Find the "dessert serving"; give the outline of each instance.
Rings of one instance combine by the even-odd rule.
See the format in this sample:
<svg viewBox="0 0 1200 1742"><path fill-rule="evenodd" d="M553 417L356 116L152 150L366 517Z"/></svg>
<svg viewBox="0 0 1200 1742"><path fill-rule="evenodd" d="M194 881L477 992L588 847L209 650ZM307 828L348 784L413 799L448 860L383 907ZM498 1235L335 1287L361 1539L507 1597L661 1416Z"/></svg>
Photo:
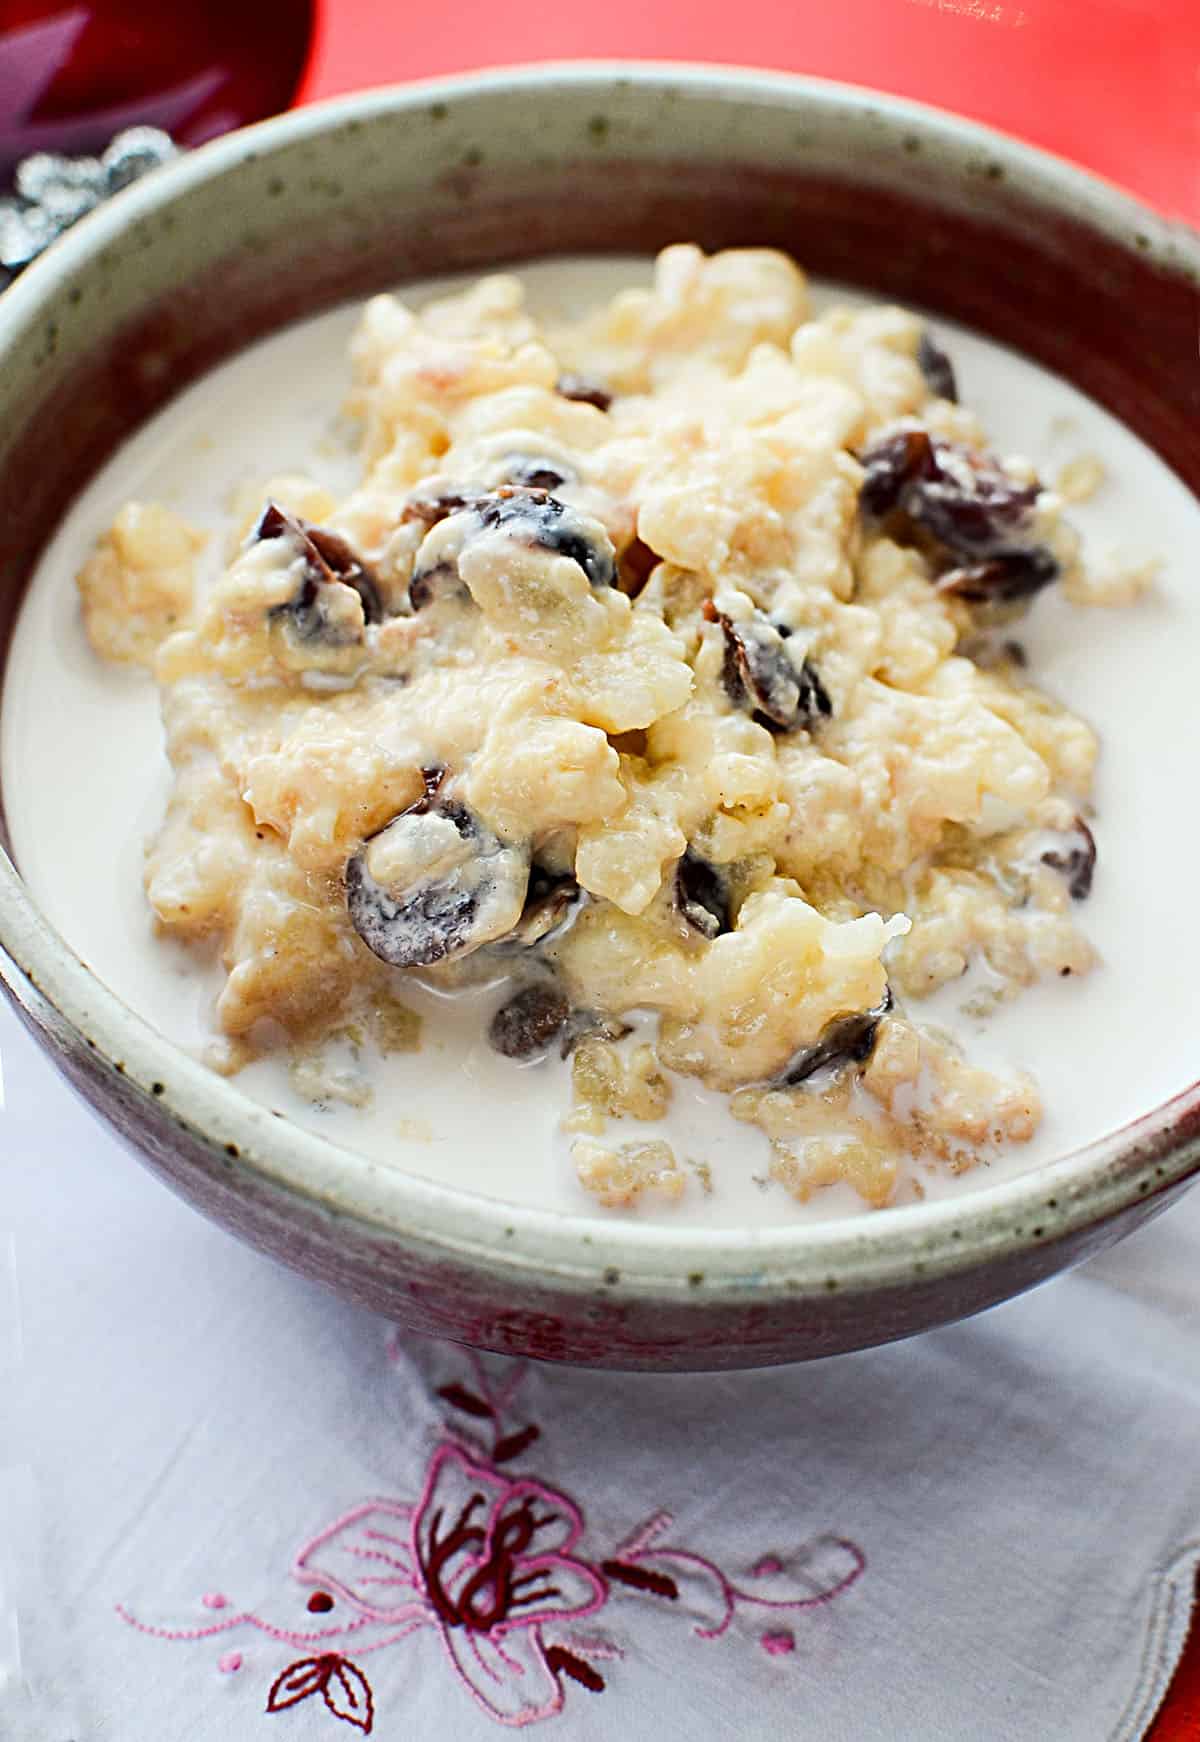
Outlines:
<svg viewBox="0 0 1200 1742"><path fill-rule="evenodd" d="M437 1119L397 1117L430 1074L491 1055L451 1096L473 1094L484 1122L499 1084L507 1122L588 1205L670 1213L752 1178L779 1217L796 1203L887 1206L1031 1143L1056 1090L1031 1061L1012 1069L980 1061L972 1037L1052 981L1082 1000L1102 943L1083 924L1106 819L1092 815L1096 728L1042 689L1023 638L1030 603L1054 588L1086 641L1095 615L1074 607L1133 603L1153 566L1094 563L1063 515L1104 477L1086 452L1051 481L997 444L957 391L954 361L925 320L900 308L811 296L802 271L781 253L673 246L658 256L652 280L535 313L520 276L495 276L416 306L382 295L361 310L351 344L344 415L303 467L259 444L260 467L214 501L207 525L152 496L123 501L77 571L90 654L138 686L139 732L156 686L171 771L164 807L147 817L144 898L177 983L212 992L207 1060L277 1105L284 1092L353 1145L374 1116L376 1154L437 1142ZM484 1189L506 1194L499 1161Z"/></svg>

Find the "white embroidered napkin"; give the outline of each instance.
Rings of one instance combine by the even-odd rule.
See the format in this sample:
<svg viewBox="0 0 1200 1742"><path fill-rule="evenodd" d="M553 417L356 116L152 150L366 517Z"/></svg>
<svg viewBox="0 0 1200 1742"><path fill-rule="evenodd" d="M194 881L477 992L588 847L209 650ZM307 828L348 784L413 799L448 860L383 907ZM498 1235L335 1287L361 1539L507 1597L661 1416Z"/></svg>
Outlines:
<svg viewBox="0 0 1200 1742"><path fill-rule="evenodd" d="M790 1369L717 1377L640 1378L520 1365L406 1337L277 1268L206 1225L119 1153L3 1011L0 1044L8 1095L0 1245L0 1735L8 1742L346 1742L357 1733L416 1742L484 1742L502 1727L544 1728L546 1737L651 1742L674 1736L761 1738L1125 1742L1144 1732L1181 1646L1200 1547L1200 1194L1083 1272L977 1320L900 1346Z"/></svg>

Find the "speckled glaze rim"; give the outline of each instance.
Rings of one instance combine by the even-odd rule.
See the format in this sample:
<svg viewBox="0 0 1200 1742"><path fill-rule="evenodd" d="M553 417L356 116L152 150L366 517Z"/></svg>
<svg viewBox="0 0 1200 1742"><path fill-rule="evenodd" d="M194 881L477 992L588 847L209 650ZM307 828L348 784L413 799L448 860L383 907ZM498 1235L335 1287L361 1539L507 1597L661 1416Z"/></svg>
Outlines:
<svg viewBox="0 0 1200 1742"><path fill-rule="evenodd" d="M521 1276L551 1279L564 1288L703 1298L861 1291L964 1274L1005 1255L1103 1223L1200 1172L1200 1083L1121 1131L1031 1173L945 1201L874 1212L841 1221L763 1229L688 1229L512 1206L393 1169L284 1123L155 1033L97 980L42 918L8 858L0 856L0 968L22 1002L49 1007L107 1070L227 1159L235 1174L256 1177L333 1217L428 1252L461 1258L519 1286ZM599 109L616 90L741 92L857 128L864 138L915 136L929 152L963 167L965 189L978 174L1017 176L1036 201L1081 218L1168 269L1200 284L1200 238L1186 226L1163 219L1099 178L983 127L916 104L843 85L705 65L569 63L467 76L368 92L285 115L216 141L137 185L70 231L0 300L0 346L78 266L191 186L270 144L306 139L383 112L443 109L479 91L570 84Z"/></svg>

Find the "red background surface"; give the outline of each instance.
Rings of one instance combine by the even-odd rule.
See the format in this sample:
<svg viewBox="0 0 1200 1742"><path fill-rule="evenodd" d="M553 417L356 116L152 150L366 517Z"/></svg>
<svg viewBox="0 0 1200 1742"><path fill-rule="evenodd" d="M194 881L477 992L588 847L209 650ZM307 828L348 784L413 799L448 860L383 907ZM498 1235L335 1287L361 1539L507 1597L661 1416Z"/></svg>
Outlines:
<svg viewBox="0 0 1200 1742"><path fill-rule="evenodd" d="M562 58L682 59L781 68L855 82L959 111L1085 163L1172 213L1200 221L1200 0L737 0L730 6L707 0L560 0L535 6L497 7L492 0L461 0L417 11L383 0L322 0L301 101L377 84L481 67Z"/></svg>
<svg viewBox="0 0 1200 1742"><path fill-rule="evenodd" d="M549 6L498 9L490 0L458 0L415 16L383 0L323 0L299 102L370 85L500 65L565 58L691 60L778 68L855 82L955 110L1084 163L1174 215L1200 222L1200 0L822 0L739 0L731 7L703 0L611 0L591 6L572 0ZM1196 1620L1176 1678L1146 1742L1200 1742L1200 1624Z"/></svg>

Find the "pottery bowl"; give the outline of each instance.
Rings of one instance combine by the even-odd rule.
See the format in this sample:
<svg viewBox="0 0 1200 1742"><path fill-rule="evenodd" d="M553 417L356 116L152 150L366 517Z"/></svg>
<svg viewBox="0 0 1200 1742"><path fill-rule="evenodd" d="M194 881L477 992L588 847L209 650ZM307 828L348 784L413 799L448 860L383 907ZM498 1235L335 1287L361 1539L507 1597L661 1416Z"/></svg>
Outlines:
<svg viewBox="0 0 1200 1742"><path fill-rule="evenodd" d="M358 95L231 135L154 174L75 227L0 298L0 634L8 641L22 590L59 515L92 472L152 411L218 360L285 321L410 279L553 253L649 252L672 240L781 246L814 271L968 323L1066 376L1123 420L1200 493L1200 373L1194 364L1200 242L1089 175L970 123L871 93L788 77L709 68L566 66L472 77ZM0 858L0 972L15 1006L72 1084L178 1194L255 1246L406 1325L482 1347L603 1366L668 1369L732 1367L822 1356L914 1333L993 1305L1099 1250L1167 1205L1200 1169L1200 1086L1109 1138L1039 1171L945 1201L774 1230L694 1230L517 1208L385 1167L286 1124L157 1035L90 974L43 919L10 859Z"/></svg>

